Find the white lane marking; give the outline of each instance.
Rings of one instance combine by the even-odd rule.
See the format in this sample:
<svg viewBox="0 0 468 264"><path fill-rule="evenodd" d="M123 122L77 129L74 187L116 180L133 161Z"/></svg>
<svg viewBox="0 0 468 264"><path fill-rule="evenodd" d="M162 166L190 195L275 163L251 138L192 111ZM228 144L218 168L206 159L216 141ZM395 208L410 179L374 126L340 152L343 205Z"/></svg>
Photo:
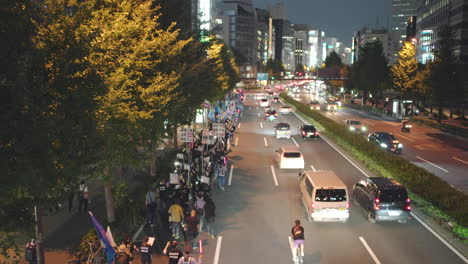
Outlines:
<svg viewBox="0 0 468 264"><path fill-rule="evenodd" d="M316 170L314 166L312 165L310 165L311 169L315 172Z"/></svg>
<svg viewBox="0 0 468 264"><path fill-rule="evenodd" d="M265 147L268 147L268 143L267 142L266 137L264 137L264 141Z"/></svg>
<svg viewBox="0 0 468 264"><path fill-rule="evenodd" d="M410 138L409 138L397 133L398 136L406 139L412 142L414 142L414 140Z"/></svg>
<svg viewBox="0 0 468 264"><path fill-rule="evenodd" d="M375 125L376 124L363 120L363 122L371 125Z"/></svg>
<svg viewBox="0 0 468 264"><path fill-rule="evenodd" d="M291 237L289 236L288 238L291 251L291 253L293 257L295 256L294 247L293 241Z"/></svg>
<svg viewBox="0 0 468 264"><path fill-rule="evenodd" d="M467 162L456 157L451 157L454 159L468 165L468 162Z"/></svg>
<svg viewBox="0 0 468 264"><path fill-rule="evenodd" d="M271 165L271 171L274 179L275 185L275 186L279 186L275 171L273 165Z"/></svg>
<svg viewBox="0 0 468 264"><path fill-rule="evenodd" d="M297 147L299 147L299 145L292 136L291 138L292 140L296 146Z"/></svg>
<svg viewBox="0 0 468 264"><path fill-rule="evenodd" d="M445 143L443 141L436 139L433 138L428 136L424 136L430 140L431 140L441 143Z"/></svg>
<svg viewBox="0 0 468 264"><path fill-rule="evenodd" d="M350 114L349 113L341 112L340 113L344 115L350 116Z"/></svg>
<svg viewBox="0 0 468 264"><path fill-rule="evenodd" d="M426 224L420 219L416 215L414 212L411 212L411 215L415 217L423 226L435 236L453 252L458 256L466 263L468 263L468 259L465 257L457 250L452 246L443 238L434 231L431 227ZM346 159L356 168L367 177L371 177L361 169L353 162L348 158L340 151L335 147L322 135L322 139L326 142L339 153ZM297 114L293 112L296 116L299 119L306 124L310 124L309 123Z"/></svg>
<svg viewBox="0 0 468 264"><path fill-rule="evenodd" d="M235 144L236 147L238 147L238 139L240 138L236 137Z"/></svg>
<svg viewBox="0 0 468 264"><path fill-rule="evenodd" d="M393 126L399 126L400 124L395 122L385 121L382 122Z"/></svg>
<svg viewBox="0 0 468 264"><path fill-rule="evenodd" d="M242 127L241 126L241 122L238 123L238 128Z"/></svg>
<svg viewBox="0 0 468 264"><path fill-rule="evenodd" d="M411 215L422 225L428 230L445 245L461 259L466 263L468 263L468 259L455 248L450 244L443 238L437 233L421 219L415 214L416 213L411 212Z"/></svg>
<svg viewBox="0 0 468 264"><path fill-rule="evenodd" d="M361 242L364 246L368 252L369 253L376 264L381 264L381 263L376 256L363 237L359 237L359 238Z"/></svg>
<svg viewBox="0 0 468 264"><path fill-rule="evenodd" d="M217 238L217 242L216 247L215 254L213 262L213 264L218 264L219 260L221 246L222 240L222 236L218 236Z"/></svg>
<svg viewBox="0 0 468 264"><path fill-rule="evenodd" d="M257 113L258 117L260 117L260 113Z"/></svg>
<svg viewBox="0 0 468 264"><path fill-rule="evenodd" d="M228 182L228 186L230 186L232 181L232 177L233 173L234 165L231 165L229 177Z"/></svg>
<svg viewBox="0 0 468 264"><path fill-rule="evenodd" d="M418 156L415 157L417 158L424 161L445 172L447 173L449 172L445 169L437 165L422 158Z"/></svg>
<svg viewBox="0 0 468 264"><path fill-rule="evenodd" d="M261 121L260 123L260 127L263 128L263 125Z"/></svg>

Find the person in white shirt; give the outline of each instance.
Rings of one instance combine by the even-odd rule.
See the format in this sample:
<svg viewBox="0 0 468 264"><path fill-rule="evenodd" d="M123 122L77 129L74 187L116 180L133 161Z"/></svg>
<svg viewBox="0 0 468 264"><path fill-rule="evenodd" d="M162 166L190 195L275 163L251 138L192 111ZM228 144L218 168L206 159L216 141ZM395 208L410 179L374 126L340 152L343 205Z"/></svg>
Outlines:
<svg viewBox="0 0 468 264"><path fill-rule="evenodd" d="M88 210L88 188L84 180L82 180L79 186L78 191L79 208L79 212L82 212L82 208L83 208L83 212L87 212Z"/></svg>

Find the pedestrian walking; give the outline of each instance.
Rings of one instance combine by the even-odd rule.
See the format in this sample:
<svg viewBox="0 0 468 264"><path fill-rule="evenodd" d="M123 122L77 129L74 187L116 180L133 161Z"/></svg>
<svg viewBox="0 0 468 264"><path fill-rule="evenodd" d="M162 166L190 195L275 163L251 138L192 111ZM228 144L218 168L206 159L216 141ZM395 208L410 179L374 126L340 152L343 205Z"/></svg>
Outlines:
<svg viewBox="0 0 468 264"><path fill-rule="evenodd" d="M205 224L205 207L206 201L205 203L203 195L202 193L198 193L196 199L194 203L194 209L196 210L198 218L199 218L200 225L199 232L202 232L202 230Z"/></svg>
<svg viewBox="0 0 468 264"><path fill-rule="evenodd" d="M79 186L78 191L79 208L79 212L87 212L88 211L89 195L88 190L88 186L86 185L84 180L82 180ZM83 207L83 211L82 210Z"/></svg>
<svg viewBox="0 0 468 264"><path fill-rule="evenodd" d="M198 262L195 257L191 256L191 250L189 246L184 248L185 256L179 259L178 264L197 264Z"/></svg>
<svg viewBox="0 0 468 264"><path fill-rule="evenodd" d="M163 178L159 183L158 185L158 189L160 201L160 204L161 210L167 209L168 203L167 205L168 199L168 193L167 189L168 187L166 182Z"/></svg>
<svg viewBox="0 0 468 264"><path fill-rule="evenodd" d="M216 237L215 228L215 212L216 208L214 203L212 199L210 197L206 197L205 200L205 204L204 211L205 215L204 216L206 223L206 231L210 234L213 239Z"/></svg>
<svg viewBox="0 0 468 264"><path fill-rule="evenodd" d="M172 229L172 234L175 239L179 239L181 234L181 224L184 219L183 209L182 208L179 204L179 200L176 200L174 204L170 207L168 211L169 215L169 222L171 223Z"/></svg>
<svg viewBox="0 0 468 264"><path fill-rule="evenodd" d="M148 193L147 191L145 199L145 204L147 211L147 221L150 225L154 225L156 220L156 212L157 208L156 197L156 192L155 192L153 187L151 187L148 189Z"/></svg>
<svg viewBox="0 0 468 264"><path fill-rule="evenodd" d="M163 251L163 254L167 255L169 258L169 263L167 264L176 264L180 261L178 260L183 257L183 252L176 246L178 246L178 242L176 241L168 241Z"/></svg>
<svg viewBox="0 0 468 264"><path fill-rule="evenodd" d="M149 239L147 236L145 236L139 250L141 255L141 264L151 264L152 262L151 247L148 243Z"/></svg>
<svg viewBox="0 0 468 264"><path fill-rule="evenodd" d="M37 249L35 241L35 239L31 239L31 241L26 244L25 255L26 260L30 263L28 264L36 264L37 262Z"/></svg>
<svg viewBox="0 0 468 264"><path fill-rule="evenodd" d="M225 179L225 174L227 170L226 166L223 162L219 167L218 174L218 181L219 189L223 191L224 191Z"/></svg>
<svg viewBox="0 0 468 264"><path fill-rule="evenodd" d="M186 229L187 237L187 241L191 241L193 246L193 248L198 248L197 237L199 232L198 231L200 226L196 211L192 210L190 216L186 218L184 228Z"/></svg>

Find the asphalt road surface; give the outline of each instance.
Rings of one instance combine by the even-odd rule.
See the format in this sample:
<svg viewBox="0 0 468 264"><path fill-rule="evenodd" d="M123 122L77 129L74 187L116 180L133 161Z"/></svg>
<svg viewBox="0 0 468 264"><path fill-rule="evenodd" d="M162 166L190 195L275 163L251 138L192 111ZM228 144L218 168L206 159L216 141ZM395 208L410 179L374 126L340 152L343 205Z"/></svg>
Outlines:
<svg viewBox="0 0 468 264"><path fill-rule="evenodd" d="M352 108L344 107L335 112L323 111L326 116L340 123L344 123L345 119L359 120L369 129L363 137L372 132L389 132L394 134L404 146L403 152L401 156L416 165L422 167L443 179L456 188L468 195L468 142L435 129L413 125L410 133L401 132L401 123L398 122L391 118L386 118L376 114L354 109ZM310 103L310 101L317 99L312 95L304 92L298 95L297 99L305 103Z"/></svg>
<svg viewBox="0 0 468 264"><path fill-rule="evenodd" d="M299 185L298 170L280 170L274 161L275 150L281 147L298 145L304 156L306 169L332 170L343 180L352 196L352 186L360 179L373 175L363 168L359 169L353 164L322 138L316 139L301 139L296 128L304 123L294 114L280 115L278 120L287 122L291 124L293 139L274 139L273 123L263 119L264 109L259 107L251 94L247 94L245 109L234 138L235 147L230 155L229 169L226 178L226 191L214 191L217 208L217 224L218 238L205 240L206 244L203 249L203 263L224 264L255 263L270 263L281 264L294 263L292 259L292 249L289 242L290 230L295 219L299 219L305 229L305 254L304 263L438 263L467 263L415 219L410 220L406 225L394 222L372 224L368 222L362 211L350 202L350 220L346 223L313 223L307 221L304 208L299 201Z"/></svg>

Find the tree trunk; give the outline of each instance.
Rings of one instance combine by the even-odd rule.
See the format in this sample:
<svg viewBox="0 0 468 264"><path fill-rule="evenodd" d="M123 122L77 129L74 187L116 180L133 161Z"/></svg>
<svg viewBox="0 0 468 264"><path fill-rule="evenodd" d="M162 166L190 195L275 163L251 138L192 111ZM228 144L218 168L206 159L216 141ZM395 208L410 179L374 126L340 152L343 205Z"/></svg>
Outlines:
<svg viewBox="0 0 468 264"><path fill-rule="evenodd" d="M115 214L115 210L113 197L111 185L110 169L111 168L108 167L104 168L104 190L105 194L106 210L108 223L112 223L116 221Z"/></svg>
<svg viewBox="0 0 468 264"><path fill-rule="evenodd" d="M152 152L151 153L150 173L150 176L155 177L157 174L157 169L156 165L157 155L156 150L157 146L155 146L155 150L154 148Z"/></svg>
<svg viewBox="0 0 468 264"><path fill-rule="evenodd" d="M439 104L438 107L438 117L437 119L438 123L441 123L442 119L443 109L442 104Z"/></svg>
<svg viewBox="0 0 468 264"><path fill-rule="evenodd" d="M177 125L174 125L173 128L173 137L174 145L177 149L178 145L178 138L177 129Z"/></svg>

